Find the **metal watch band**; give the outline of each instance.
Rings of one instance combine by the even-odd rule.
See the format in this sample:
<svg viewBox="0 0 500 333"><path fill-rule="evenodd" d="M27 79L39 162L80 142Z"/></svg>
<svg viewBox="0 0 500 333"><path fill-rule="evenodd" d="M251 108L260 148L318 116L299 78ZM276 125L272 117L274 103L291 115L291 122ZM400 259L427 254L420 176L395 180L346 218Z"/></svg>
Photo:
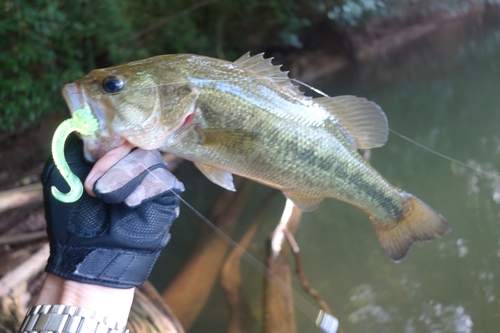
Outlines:
<svg viewBox="0 0 500 333"><path fill-rule="evenodd" d="M80 308L72 306L58 305L36 305L28 310L27 314L18 333L130 333L127 328L117 323L109 323L107 317L101 316L95 311L84 308Z"/></svg>

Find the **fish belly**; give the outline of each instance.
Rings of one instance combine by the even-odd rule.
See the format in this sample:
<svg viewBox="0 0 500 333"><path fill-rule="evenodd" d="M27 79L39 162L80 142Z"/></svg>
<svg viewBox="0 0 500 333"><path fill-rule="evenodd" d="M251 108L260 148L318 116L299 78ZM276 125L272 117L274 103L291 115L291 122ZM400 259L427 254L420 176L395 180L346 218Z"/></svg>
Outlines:
<svg viewBox="0 0 500 333"><path fill-rule="evenodd" d="M200 86L196 87L201 93L192 123L168 140L161 149L192 161L214 167L224 172L237 174L280 190L300 208L306 211L314 210L324 198L334 198L351 204L365 211L369 216L383 250L395 262L402 260L413 243L421 241L427 241L443 236L451 230L447 222L441 215L412 195L394 188L374 169L366 162L348 140L345 130L340 124L325 126L325 121L320 119L309 120L306 105L300 98L274 93L271 88L225 85ZM288 108L300 108L287 113Z"/></svg>
<svg viewBox="0 0 500 333"><path fill-rule="evenodd" d="M192 161L210 165L224 171L248 178L280 190L287 194L314 198L320 200L327 197L334 198L354 205L380 220L395 219L402 209L403 201L401 194L389 184L361 157L357 151L349 147L347 142L337 138L320 127L300 127L296 123L284 120L254 117L253 124L237 119L222 121L216 125L208 126L221 129L220 140L204 146L202 137L205 124L198 123L187 129L162 147L163 150ZM242 128L250 133L258 133L256 138L232 138L230 133L225 138L223 128ZM204 119L213 117L204 115Z"/></svg>

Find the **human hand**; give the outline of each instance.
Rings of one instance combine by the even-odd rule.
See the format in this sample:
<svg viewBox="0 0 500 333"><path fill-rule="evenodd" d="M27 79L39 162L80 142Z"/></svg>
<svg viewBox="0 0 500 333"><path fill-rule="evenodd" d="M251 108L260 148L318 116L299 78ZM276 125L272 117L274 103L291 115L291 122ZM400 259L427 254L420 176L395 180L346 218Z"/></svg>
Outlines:
<svg viewBox="0 0 500 333"><path fill-rule="evenodd" d="M52 184L63 191L69 188L50 158L42 175L45 208L51 251L46 271L69 280L118 288L130 288L143 284L146 280L162 248L168 243L170 236L168 232L172 222L178 215L179 198L176 194L181 193L184 189L183 185L167 170L159 152L137 149L122 159L94 183L93 187L96 198L84 193L78 201L69 204L60 202L51 195L50 190ZM93 167L84 162L82 142L75 137L66 142L66 158L73 172L83 181ZM87 179L86 185L92 184L102 171L102 164L97 164L90 176L95 179Z"/></svg>

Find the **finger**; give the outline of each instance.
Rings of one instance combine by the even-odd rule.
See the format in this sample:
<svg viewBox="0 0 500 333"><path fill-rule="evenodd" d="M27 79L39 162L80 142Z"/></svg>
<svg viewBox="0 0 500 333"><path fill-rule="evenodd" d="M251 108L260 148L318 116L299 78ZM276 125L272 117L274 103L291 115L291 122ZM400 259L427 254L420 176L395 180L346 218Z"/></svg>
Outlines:
<svg viewBox="0 0 500 333"><path fill-rule="evenodd" d="M109 151L105 154L97 161L88 175L85 181L85 189L88 194L95 197L93 190L94 183L108 170L119 161L128 154L135 147L128 142L124 144Z"/></svg>
<svg viewBox="0 0 500 333"><path fill-rule="evenodd" d="M126 199L125 202L129 207L135 207L139 205L144 201L154 197L164 192L169 192L180 193L184 191L184 185L172 174L166 168L158 168L148 172L147 176L142 181Z"/></svg>
<svg viewBox="0 0 500 333"><path fill-rule="evenodd" d="M93 187L94 193L108 203L114 203L123 201L141 182L147 175L148 169L153 170L157 168L167 168L158 150L150 150L136 149L123 158L110 169L103 174L96 182Z"/></svg>

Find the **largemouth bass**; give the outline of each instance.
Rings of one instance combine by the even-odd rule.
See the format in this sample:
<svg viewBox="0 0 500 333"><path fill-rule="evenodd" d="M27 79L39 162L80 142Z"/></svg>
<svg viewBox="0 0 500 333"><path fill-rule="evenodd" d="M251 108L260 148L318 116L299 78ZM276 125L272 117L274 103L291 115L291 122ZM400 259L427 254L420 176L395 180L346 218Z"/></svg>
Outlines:
<svg viewBox="0 0 500 333"><path fill-rule="evenodd" d="M304 96L283 72L260 54L253 56L247 54L232 62L196 55L178 54L159 56L114 67L94 70L84 77L64 87L63 94L72 113L86 102L100 125L99 136L83 136L87 158L93 162L107 151L127 141L143 149L158 149L192 161L209 180L234 192L232 174L243 176L280 190L303 211L312 211L326 198L335 198L360 208L368 215L384 251L394 261L401 261L414 242L432 240L446 234L451 230L447 222L440 214L412 195L392 186L362 158L356 149L368 149L383 146L388 138L388 126L386 116L378 105L363 98L347 96L313 98Z"/></svg>

